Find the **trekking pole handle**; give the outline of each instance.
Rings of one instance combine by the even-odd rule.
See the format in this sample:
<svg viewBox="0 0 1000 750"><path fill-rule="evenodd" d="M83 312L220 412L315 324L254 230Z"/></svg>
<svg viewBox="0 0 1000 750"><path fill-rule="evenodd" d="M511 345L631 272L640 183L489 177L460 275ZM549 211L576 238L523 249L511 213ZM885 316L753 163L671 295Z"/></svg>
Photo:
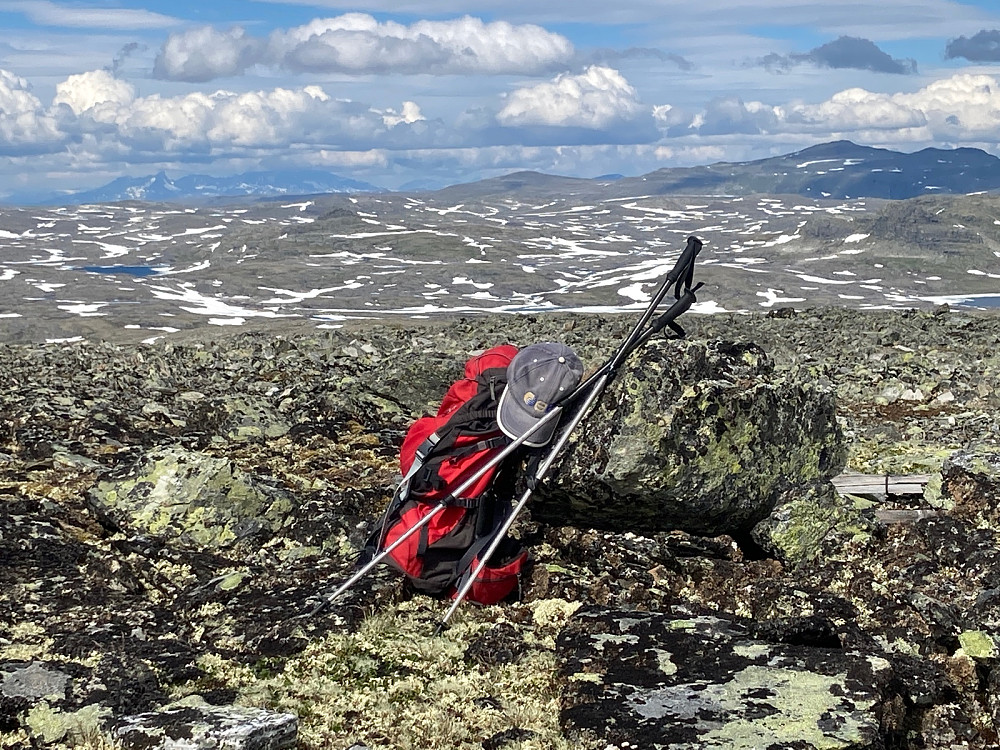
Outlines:
<svg viewBox="0 0 1000 750"><path fill-rule="evenodd" d="M647 325L666 296L675 285L692 270L694 262L703 245L700 239L693 235L688 237L687 245L671 270L665 277L651 301L624 341L620 345L611 358L602 365L560 402L565 405L575 401L590 391L599 378L607 375L609 380L613 378L622 364L634 350L648 339L651 333ZM684 311L679 309L672 314L674 319ZM674 311L675 303L667 312ZM678 301L684 296L678 293ZM662 324L667 325L671 318Z"/></svg>
<svg viewBox="0 0 1000 750"><path fill-rule="evenodd" d="M676 263L674 267L667 275L667 279L675 283L684 276L702 249L704 243L697 237L692 235L687 238L687 243Z"/></svg>
<svg viewBox="0 0 1000 750"><path fill-rule="evenodd" d="M654 334L659 332L672 323L681 315L688 311L693 303L697 301L696 297L696 293L704 284L699 282L695 287L687 290L672 304L670 308L659 317L650 327L650 333Z"/></svg>
<svg viewBox="0 0 1000 750"><path fill-rule="evenodd" d="M653 316L656 310L672 288L678 285L682 278L690 275L695 260L703 246L703 242L697 237L692 235L687 238L687 243L671 270L667 273L652 300L625 340L619 347L611 359L603 368L612 373L616 371L624 360L628 357L638 344L645 340L643 329ZM680 299L679 287L675 296Z"/></svg>

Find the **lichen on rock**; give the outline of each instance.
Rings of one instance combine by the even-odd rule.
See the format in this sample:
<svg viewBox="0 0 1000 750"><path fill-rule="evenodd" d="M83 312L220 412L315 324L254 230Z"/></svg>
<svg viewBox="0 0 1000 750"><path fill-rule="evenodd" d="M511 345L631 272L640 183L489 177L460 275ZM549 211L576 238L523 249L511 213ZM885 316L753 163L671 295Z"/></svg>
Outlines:
<svg viewBox="0 0 1000 750"><path fill-rule="evenodd" d="M560 673L566 681L561 715L564 728L571 736L596 736L616 746L686 749L750 750L758 747L791 746L811 750L874 748L881 746L878 704L891 698L889 664L841 652L757 640L739 620L687 613L638 613L589 607L579 611L560 637L558 647ZM662 669L664 652L669 653L671 669ZM597 679L574 679L582 672Z"/></svg>
<svg viewBox="0 0 1000 750"><path fill-rule="evenodd" d="M250 537L262 542L262 535L272 535L283 527L292 509L294 498L280 488L268 485L238 468L231 460L178 448L167 448L144 456L118 476L101 481L91 491L90 496L100 514L118 528L172 542L191 549L225 548Z"/></svg>

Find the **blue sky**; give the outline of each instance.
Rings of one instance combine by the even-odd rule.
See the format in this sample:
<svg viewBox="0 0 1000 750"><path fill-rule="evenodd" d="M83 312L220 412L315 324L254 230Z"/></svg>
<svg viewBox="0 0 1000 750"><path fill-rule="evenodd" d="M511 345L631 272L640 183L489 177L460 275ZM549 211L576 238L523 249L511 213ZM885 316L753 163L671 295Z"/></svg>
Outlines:
<svg viewBox="0 0 1000 750"><path fill-rule="evenodd" d="M971 145L1000 155L1000 4L994 0L889 0L843 3L826 0L551 0L362 0L348 6L335 0L108 1L0 0L0 200L29 192L91 188L123 175L230 174L258 169L317 167L394 189L420 182L437 186L527 169L582 177L613 173L637 175L663 167L760 158L839 138L906 151Z"/></svg>

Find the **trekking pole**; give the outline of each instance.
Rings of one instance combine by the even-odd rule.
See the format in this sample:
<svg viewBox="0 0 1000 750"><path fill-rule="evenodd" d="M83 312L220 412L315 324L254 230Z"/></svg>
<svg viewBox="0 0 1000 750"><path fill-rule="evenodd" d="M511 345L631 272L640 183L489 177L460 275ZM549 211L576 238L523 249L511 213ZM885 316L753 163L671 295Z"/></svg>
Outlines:
<svg viewBox="0 0 1000 750"><path fill-rule="evenodd" d="M451 493L389 546L381 551L354 574L331 594L323 598L306 616L313 616L321 611L352 586L408 539L430 522L432 518L449 506L452 499L459 496L488 471L499 464L543 426L558 419L562 407L552 410L528 430L506 446L503 450L479 467Z"/></svg>
<svg viewBox="0 0 1000 750"><path fill-rule="evenodd" d="M438 514L450 505L450 501L474 484L481 476L501 462L544 425L559 418L565 406L586 392L587 397L569 425L562 431L562 435L536 475L536 482L543 478L571 433L589 407L616 373L622 362L640 345L646 342L650 336L668 326L683 336L683 331L673 323L674 319L687 310L695 300L694 293L702 284L690 289L695 260L703 244L696 236L689 236L685 247L672 269L666 276L641 317L611 359L535 424L472 474L458 487L388 547L376 555L331 594L323 598L306 616L314 616L352 586L414 534L418 532ZM439 632L467 594L473 581L502 540L517 514L532 494L530 489L519 503L493 541L488 554L482 557L476 571L463 588L445 619L438 627ZM675 287L676 302L650 328L646 327L667 294ZM686 285L686 291L681 294L681 281Z"/></svg>
<svg viewBox="0 0 1000 750"><path fill-rule="evenodd" d="M497 532L458 592L451 606L435 630L435 636L443 631L451 617L466 597L480 574L505 537L516 517L524 508L537 486L545 477L574 430L588 413L591 406L602 394L620 366L635 349L649 340L651 336L667 327L683 338L684 332L676 323L676 318L686 312L696 300L695 294L702 284L691 287L694 260L702 246L701 241L692 236L688 240L685 250L632 331L611 359L550 412L562 411L564 405L584 391L586 396L572 418L562 429L556 443L536 470L532 481ZM676 301L652 324L646 327L669 290L674 284ZM683 280L685 288L682 293L680 286Z"/></svg>
<svg viewBox="0 0 1000 750"><path fill-rule="evenodd" d="M518 514L522 511L532 494L537 483L542 480L569 438L573 430L583 418L593 403L603 391L609 379L609 374L600 376L569 423L565 426L556 443L549 451L544 461L540 464L527 488L502 525L496 532L492 541L484 553L480 556L477 564L458 592L450 608L436 628L434 635L440 635L453 614L461 604L485 566L502 542ZM562 406L556 406L551 413L562 410Z"/></svg>

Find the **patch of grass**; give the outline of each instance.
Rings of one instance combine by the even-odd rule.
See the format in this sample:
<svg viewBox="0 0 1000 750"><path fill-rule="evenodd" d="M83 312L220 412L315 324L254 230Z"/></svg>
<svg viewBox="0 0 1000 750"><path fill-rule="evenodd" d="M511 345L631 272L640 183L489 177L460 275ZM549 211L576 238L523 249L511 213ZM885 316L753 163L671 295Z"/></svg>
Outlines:
<svg viewBox="0 0 1000 750"><path fill-rule="evenodd" d="M432 635L448 604L418 596L395 609L370 616L354 634L332 634L312 641L303 652L285 661L282 668L262 670L214 656L202 659L201 666L213 679L239 691L238 702L298 715L300 746L307 750L363 743L372 750L424 750L430 747L481 750L484 741L501 733L518 732L519 739L504 745L512 750L568 750L582 745L563 739L559 726L559 692L555 677L554 635L576 607L572 603L547 600L528 604L462 609L442 636ZM497 623L514 621L528 648L517 661L490 666L471 662L464 655L473 641Z"/></svg>

